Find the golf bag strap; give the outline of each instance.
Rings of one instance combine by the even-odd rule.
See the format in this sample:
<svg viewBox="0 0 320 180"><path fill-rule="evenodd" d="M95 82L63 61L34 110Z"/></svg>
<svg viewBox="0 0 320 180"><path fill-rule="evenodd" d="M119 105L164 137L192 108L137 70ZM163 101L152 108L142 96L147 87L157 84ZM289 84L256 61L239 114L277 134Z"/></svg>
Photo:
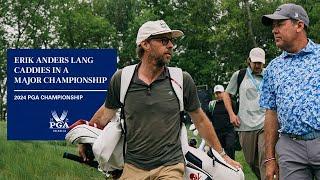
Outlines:
<svg viewBox="0 0 320 180"><path fill-rule="evenodd" d="M126 95L126 93L128 89L133 76L135 69L137 65L138 64L134 64L134 65L127 66L123 68L121 75L121 79L120 94L120 101L123 105L124 104L124 100Z"/></svg>
<svg viewBox="0 0 320 180"><path fill-rule="evenodd" d="M129 87L135 71L137 64L135 64L133 65L127 66L122 69L121 75L120 94L120 101L122 105L121 110L120 116L121 126L122 132L124 137L123 150L123 157L125 160L126 146L126 131L127 133L126 124L124 110L124 103L127 91Z"/></svg>
<svg viewBox="0 0 320 180"><path fill-rule="evenodd" d="M183 73L181 68L173 67L168 67L170 78L171 84L179 101L180 108L180 112L184 111L183 90Z"/></svg>
<svg viewBox="0 0 320 180"><path fill-rule="evenodd" d="M238 74L237 81L237 90L236 94L240 93L239 92L239 89L242 82L245 76L246 72L246 68L242 69L240 69Z"/></svg>

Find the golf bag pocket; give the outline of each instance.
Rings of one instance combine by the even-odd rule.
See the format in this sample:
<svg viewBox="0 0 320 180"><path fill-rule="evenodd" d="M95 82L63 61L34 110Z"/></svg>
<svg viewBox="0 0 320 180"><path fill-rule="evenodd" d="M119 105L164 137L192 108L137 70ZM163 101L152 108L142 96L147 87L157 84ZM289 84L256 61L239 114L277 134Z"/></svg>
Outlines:
<svg viewBox="0 0 320 180"><path fill-rule="evenodd" d="M121 119L109 122L100 135L93 144L93 145L92 149L97 161L98 161L100 168L106 172L111 171L117 169L123 169L124 164L123 155L123 147L124 139L121 128L120 120Z"/></svg>

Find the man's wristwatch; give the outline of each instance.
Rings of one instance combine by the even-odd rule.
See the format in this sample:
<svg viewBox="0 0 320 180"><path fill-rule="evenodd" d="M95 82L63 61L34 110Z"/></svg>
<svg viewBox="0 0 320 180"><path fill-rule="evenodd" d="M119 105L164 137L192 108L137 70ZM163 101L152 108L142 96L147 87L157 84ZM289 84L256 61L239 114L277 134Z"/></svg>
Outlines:
<svg viewBox="0 0 320 180"><path fill-rule="evenodd" d="M224 148L221 149L223 150L219 153L221 157L223 157L227 155L224 149Z"/></svg>

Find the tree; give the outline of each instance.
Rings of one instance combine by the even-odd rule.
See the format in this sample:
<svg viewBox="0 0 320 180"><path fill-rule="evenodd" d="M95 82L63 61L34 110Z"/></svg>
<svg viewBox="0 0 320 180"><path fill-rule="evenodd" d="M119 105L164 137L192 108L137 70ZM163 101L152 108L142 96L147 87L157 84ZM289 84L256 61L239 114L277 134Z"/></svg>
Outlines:
<svg viewBox="0 0 320 180"><path fill-rule="evenodd" d="M257 43L255 39L255 37L253 33L252 22L252 18L251 14L250 5L248 1L249 0L244 0L245 12L246 10L247 18L247 23L249 36L251 40L254 47L257 47Z"/></svg>
<svg viewBox="0 0 320 180"><path fill-rule="evenodd" d="M0 35L1 39L0 40L0 121L3 120L5 120L6 114L5 115L6 105L6 101L5 99L7 86L6 79L6 56L7 42L4 37L5 37L5 30L3 25L4 17L7 8L4 4L4 1L1 1L0 6Z"/></svg>
<svg viewBox="0 0 320 180"><path fill-rule="evenodd" d="M127 65L139 62L135 52L136 46L135 42L138 29L145 21L164 19L172 29L180 29L186 35L176 41L176 49L170 66L178 66L190 73L197 85L206 84L211 87L217 84L226 84L234 71L247 66L245 62L251 49L257 46L263 48L266 52L267 63L282 52L275 45L273 35L270 27L266 27L261 24L261 15L273 13L280 4L291 2L300 4L307 10L311 24L308 30L309 37L316 42L320 43L320 17L318 13L320 9L320 2L316 0L231 0L226 1L208 0L197 1L191 0L95 0L88 1L70 0L49 1L39 0L22 0L18 1L10 0L0 0L0 37L0 83L1 87L0 96L0 105L5 108L5 103L1 101L5 95L6 85L6 49L11 48L114 48L118 50L119 61L118 66L120 68Z"/></svg>
<svg viewBox="0 0 320 180"><path fill-rule="evenodd" d="M5 56L6 43L4 39L1 39L0 42L0 120L5 120L6 114L6 98L7 82L6 73L7 75L6 66L6 54ZM2 28L0 28L0 36L4 36L3 35L4 32Z"/></svg>
<svg viewBox="0 0 320 180"><path fill-rule="evenodd" d="M109 21L109 22L114 28L116 35L114 39L114 48L117 48L120 61L119 60L118 66L121 67L138 61L135 54L135 36L138 29L139 25L140 24L136 23L137 19L142 18L141 15L141 1L131 0L122 0L114 1L94 1L93 6L94 12L98 15Z"/></svg>
<svg viewBox="0 0 320 180"><path fill-rule="evenodd" d="M57 39L58 39L57 45L60 47L69 48L109 48L116 47L116 35L115 28L110 24L108 20L100 16L95 14L94 10L91 3L81 2L77 0L66 0L64 1L60 1L54 11L55 16L57 20L55 23L56 31L58 35Z"/></svg>

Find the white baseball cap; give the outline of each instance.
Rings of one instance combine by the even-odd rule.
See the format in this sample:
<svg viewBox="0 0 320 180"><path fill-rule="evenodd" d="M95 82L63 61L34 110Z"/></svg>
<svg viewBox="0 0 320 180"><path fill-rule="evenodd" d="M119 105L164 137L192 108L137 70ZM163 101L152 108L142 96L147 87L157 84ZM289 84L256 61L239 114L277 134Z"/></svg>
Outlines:
<svg viewBox="0 0 320 180"><path fill-rule="evenodd" d="M256 47L258 48L254 48L250 51L249 55L249 59L250 57L251 62L260 62L264 64L265 64L265 51L263 49Z"/></svg>
<svg viewBox="0 0 320 180"><path fill-rule="evenodd" d="M219 92L224 92L224 87L221 85L216 85L214 88L214 93Z"/></svg>
<svg viewBox="0 0 320 180"><path fill-rule="evenodd" d="M138 45L140 45L140 43L148 38L153 35L157 35L162 34L171 33L173 39L184 35L184 33L182 31L178 30L171 30L167 24L162 20L159 20L155 21L148 21L142 25L139 29L137 36L136 43Z"/></svg>

